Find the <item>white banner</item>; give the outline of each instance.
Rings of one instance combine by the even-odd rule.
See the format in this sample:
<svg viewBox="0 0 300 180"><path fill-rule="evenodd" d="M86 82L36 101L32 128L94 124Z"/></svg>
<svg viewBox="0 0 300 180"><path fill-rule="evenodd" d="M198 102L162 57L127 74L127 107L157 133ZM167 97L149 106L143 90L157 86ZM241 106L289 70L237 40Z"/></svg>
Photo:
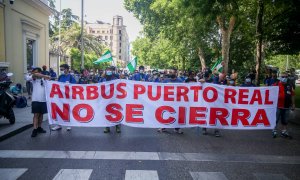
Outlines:
<svg viewBox="0 0 300 180"><path fill-rule="evenodd" d="M98 127L106 127L121 124L133 127L152 128L176 128L201 127L223 129L271 129L275 128L278 93L278 87L237 87L217 85L209 83L161 83L141 82L125 80L115 80L103 83L82 85L78 84L69 84L52 81L46 81L46 90L48 113L49 124L57 124L65 126Z"/></svg>

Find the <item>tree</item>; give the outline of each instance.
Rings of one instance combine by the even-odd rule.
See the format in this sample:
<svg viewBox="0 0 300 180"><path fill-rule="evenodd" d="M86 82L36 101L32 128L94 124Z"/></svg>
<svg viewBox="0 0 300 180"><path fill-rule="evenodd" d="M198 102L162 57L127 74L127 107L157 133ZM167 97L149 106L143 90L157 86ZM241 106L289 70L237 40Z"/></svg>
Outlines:
<svg viewBox="0 0 300 180"><path fill-rule="evenodd" d="M257 0L258 2L257 1L258 6L257 10L256 25L256 59L256 75L255 79L256 81L256 85L258 86L260 85L260 81L259 80L261 67L262 59L262 50L263 32L263 20L264 4L263 0Z"/></svg>

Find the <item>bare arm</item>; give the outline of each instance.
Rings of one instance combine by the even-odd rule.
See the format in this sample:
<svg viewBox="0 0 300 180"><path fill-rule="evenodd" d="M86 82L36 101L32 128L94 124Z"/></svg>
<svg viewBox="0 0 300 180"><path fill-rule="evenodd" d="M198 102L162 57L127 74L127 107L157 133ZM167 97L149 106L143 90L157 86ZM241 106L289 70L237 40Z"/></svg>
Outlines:
<svg viewBox="0 0 300 180"><path fill-rule="evenodd" d="M33 78L40 77L38 78L50 79L50 76L44 75L40 73L34 73L32 74Z"/></svg>

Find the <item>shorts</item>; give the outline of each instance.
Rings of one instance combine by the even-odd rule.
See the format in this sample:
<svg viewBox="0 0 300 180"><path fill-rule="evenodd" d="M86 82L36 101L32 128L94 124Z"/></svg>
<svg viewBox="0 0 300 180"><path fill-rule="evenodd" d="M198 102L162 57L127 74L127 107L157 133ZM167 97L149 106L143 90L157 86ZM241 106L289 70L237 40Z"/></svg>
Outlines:
<svg viewBox="0 0 300 180"><path fill-rule="evenodd" d="M276 125L279 121L280 120L281 120L281 124L283 125L287 125L288 123L287 117L288 113L288 109L282 109L278 108L277 110L276 117Z"/></svg>
<svg viewBox="0 0 300 180"><path fill-rule="evenodd" d="M38 102L34 101L33 103L32 101L32 113L35 113L44 114L48 113L47 109L47 105L46 102Z"/></svg>

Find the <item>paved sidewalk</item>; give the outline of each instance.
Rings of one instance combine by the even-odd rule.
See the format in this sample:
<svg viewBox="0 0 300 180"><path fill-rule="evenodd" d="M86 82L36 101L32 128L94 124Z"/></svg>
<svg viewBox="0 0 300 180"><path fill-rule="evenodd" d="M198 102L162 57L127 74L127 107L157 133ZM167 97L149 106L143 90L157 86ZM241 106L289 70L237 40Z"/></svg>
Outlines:
<svg viewBox="0 0 300 180"><path fill-rule="evenodd" d="M11 125L7 119L1 118L0 121L0 141L2 141L23 131L27 129L32 127L32 123L33 115L31 112L31 101L28 100L28 105L30 106L23 108L14 108L15 117L16 119L15 124ZM47 120L47 115L48 114L44 115L44 121Z"/></svg>

